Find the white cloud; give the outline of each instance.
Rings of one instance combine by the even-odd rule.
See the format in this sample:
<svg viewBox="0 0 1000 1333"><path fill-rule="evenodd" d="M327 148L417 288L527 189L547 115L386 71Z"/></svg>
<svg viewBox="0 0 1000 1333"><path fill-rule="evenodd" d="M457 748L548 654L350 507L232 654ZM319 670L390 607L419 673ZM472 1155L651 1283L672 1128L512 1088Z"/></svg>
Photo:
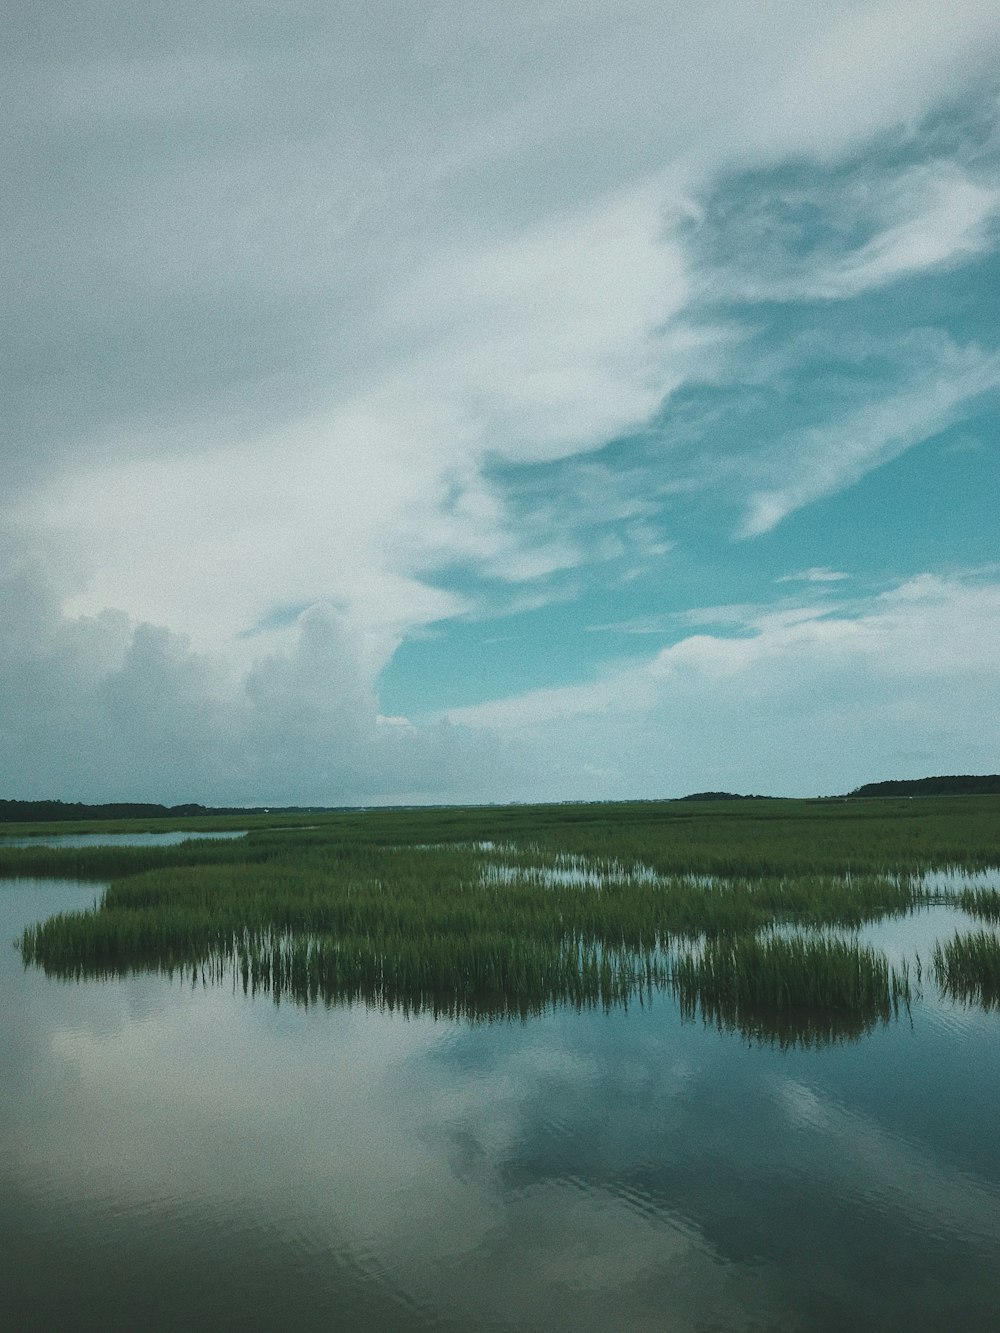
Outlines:
<svg viewBox="0 0 1000 1333"><path fill-rule="evenodd" d="M831 794L883 775L918 777L933 772L993 770L1000 734L992 701L1000 662L1000 584L978 579L924 575L849 608L743 609L735 637L704 633L692 635L648 658L610 667L591 683L536 691L449 712L455 722L496 730L526 792L537 797L593 796L583 766L595 762L616 776L601 780L600 794L622 796L680 795L693 790L722 789L790 795ZM714 607L705 616L717 622L720 612Z"/></svg>
<svg viewBox="0 0 1000 1333"><path fill-rule="evenodd" d="M293 418L277 431L246 437L235 431L193 449L185 431L138 451L127 439L104 445L115 463L57 475L22 502L15 521L73 544L91 565L90 585L69 610L89 614L109 605L192 632L200 644L217 647L279 606L335 599L378 641L383 660L407 628L462 610L461 601L429 588L419 575L434 564L463 561L517 582L580 562L580 551L556 534L518 531L499 494L487 485L482 469L490 460L537 461L585 450L646 419L678 377L658 325L683 303L684 279L676 248L660 243L655 199L630 196L499 246L472 249L436 263L399 296L399 329L420 348L311 420Z"/></svg>
<svg viewBox="0 0 1000 1333"><path fill-rule="evenodd" d="M59 599L38 575L23 571L0 580L0 741L5 772L18 775L19 790L27 797L58 794L62 799L189 801L211 804L334 804L404 799L461 799L471 787L485 800L495 792L498 758L492 736L443 722L421 727L379 717L373 671L363 634L334 608L319 603L301 615L286 636L286 646L259 654L241 669L217 655L193 651L187 639L166 629L107 612L95 617L66 617L59 610Z"/></svg>
<svg viewBox="0 0 1000 1333"><path fill-rule="evenodd" d="M404 376L402 395L419 401L426 393L462 404L463 416L476 422L485 448L511 461L543 461L594 446L647 419L680 378L657 331L686 304L687 282L680 251L663 236L660 198L650 190L614 199L581 216L556 217L530 232L447 256L430 267L404 296L407 323L433 349L428 359L417 353Z"/></svg>
<svg viewBox="0 0 1000 1333"><path fill-rule="evenodd" d="M391 3L365 21L322 22L289 95L286 46L246 41L153 54L141 23L123 25L115 52L49 56L57 98L41 112L24 78L11 84L11 115L43 145L82 125L94 128L93 188L63 191L57 203L25 191L12 224L20 284L10 309L28 351L60 329L59 351L31 361L42 377L28 393L32 434L12 460L11 476L59 460L36 478L23 515L87 555L91 586L73 610L118 606L216 645L276 607L328 597L379 624L385 652L407 627L456 609L417 581L433 563L478 563L518 580L579 561L573 544L527 551L499 488L482 474L484 457L533 462L585 451L648 419L672 388L710 355L715 338L698 332L683 251L669 230L685 175L704 184L732 149L745 164L826 151L832 122L841 152L928 109L946 91L973 78L999 25L989 6L908 7L905 26L897 4L833 6L827 13L719 2L705 12L637 3L538 13L524 6L470 16L451 4L429 5L398 50L373 38L404 21ZM901 185L900 219L837 270L842 292L978 246L994 194L946 163ZM107 126L125 120L157 153L105 153ZM755 523L766 526L775 507L761 497Z"/></svg>
<svg viewBox="0 0 1000 1333"><path fill-rule="evenodd" d="M341 665L372 709L372 682L403 639L442 619L477 613L476 578L511 584L510 604L537 605L566 591L543 586L599 560L644 568L671 548L673 534L656 520L667 495L690 482L651 450L625 481L585 458L613 437L643 429L682 383L712 383L738 333L707 316L689 223L724 171L766 169L794 157L835 164L882 137L912 136L926 114L992 75L1000 18L987 3L838 5L601 3L475 7L439 0L416 9L387 0L357 12L313 3L249 26L229 2L210 0L205 24L169 35L150 16L89 0L86 44L74 23L53 23L43 43L27 24L4 50L3 111L18 150L4 161L8 200L0 258L6 325L0 524L68 567L48 623L64 653L119 654L118 693L156 675L196 712L208 737L232 724L207 701L252 681L280 693L290 733L317 707L328 724L353 710L334 689L328 710L280 673L309 671L306 607L334 607L351 641ZM885 399L802 433L743 470L747 535L766 532L794 509L851 481L962 414L964 404L997 382L996 359L965 347ZM811 276L786 272L788 287L842 298L982 252L999 197L987 165L935 151L930 161L899 174L875 201L875 229ZM558 464L578 470L557 503L523 497L499 472ZM24 652L12 680L57 670ZM108 670L72 659L96 691Z"/></svg>
<svg viewBox="0 0 1000 1333"><path fill-rule="evenodd" d="M851 152L858 144L877 135L913 129L933 102L953 98L956 88L978 75L993 78L1000 34L996 8L989 0L957 0L945 9L935 0L887 0L873 4L852 3L826 7L807 43L793 45L777 78L760 93L732 131L734 161L768 151L775 158L807 157L830 160Z"/></svg>
<svg viewBox="0 0 1000 1333"><path fill-rule="evenodd" d="M981 187L953 164L945 163L911 169L898 183L900 221L893 223L815 284L816 293L837 297L848 296L882 285L905 274L964 259L990 247L992 240L987 229L1000 209L1000 189Z"/></svg>
<svg viewBox="0 0 1000 1333"><path fill-rule="evenodd" d="M805 582L822 584L839 582L851 577L845 573L822 567L812 567L802 571L781 576L775 581L779 583L804 581Z"/></svg>
<svg viewBox="0 0 1000 1333"><path fill-rule="evenodd" d="M852 484L867 473L950 426L970 411L977 397L1000 387L1000 353L987 352L975 346L957 347L943 338L913 345L924 361L918 373L908 373L908 382L825 425L814 427L781 442L772 450L769 464L775 475L776 483L756 490L749 498L740 536L756 537L775 528L785 517L809 503Z"/></svg>
<svg viewBox="0 0 1000 1333"><path fill-rule="evenodd" d="M727 226L725 257L700 275L698 285L708 298L735 301L790 301L843 300L873 292L907 276L963 263L995 247L1000 198L995 167L972 170L948 158L894 169L862 160L846 178L817 176L794 186L778 183L752 198ZM821 217L825 230L814 240L809 232ZM872 232L867 240L858 241L856 233Z"/></svg>

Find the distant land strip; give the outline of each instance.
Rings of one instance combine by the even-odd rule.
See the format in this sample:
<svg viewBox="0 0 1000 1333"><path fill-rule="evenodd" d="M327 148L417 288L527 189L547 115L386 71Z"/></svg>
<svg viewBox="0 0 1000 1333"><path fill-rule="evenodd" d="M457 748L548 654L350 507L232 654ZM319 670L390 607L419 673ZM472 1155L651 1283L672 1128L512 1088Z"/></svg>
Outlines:
<svg viewBox="0 0 1000 1333"><path fill-rule="evenodd" d="M120 803L90 804L57 800L32 801L0 799L0 823L44 823L66 821L148 819L183 819L197 817L216 817L313 814L346 811L352 807L302 806L212 807L194 803L169 806L153 803ZM940 776L909 780L890 780L865 784L847 793L846 798L915 796L1000 794L1000 774ZM683 801L764 800L773 798L720 791L707 791L690 794L677 799ZM846 799L839 796L824 799Z"/></svg>
<svg viewBox="0 0 1000 1333"><path fill-rule="evenodd" d="M20 800L0 800L0 822L46 822L104 820L209 817L275 814L307 814L327 811L335 807L301 806L209 807L194 803L171 806L153 803L116 803L96 804L74 803L57 800L24 801Z"/></svg>
<svg viewBox="0 0 1000 1333"><path fill-rule="evenodd" d="M891 780L866 784L847 793L851 797L949 795L976 795L1000 793L1000 774L987 775L961 775L930 777L911 780Z"/></svg>

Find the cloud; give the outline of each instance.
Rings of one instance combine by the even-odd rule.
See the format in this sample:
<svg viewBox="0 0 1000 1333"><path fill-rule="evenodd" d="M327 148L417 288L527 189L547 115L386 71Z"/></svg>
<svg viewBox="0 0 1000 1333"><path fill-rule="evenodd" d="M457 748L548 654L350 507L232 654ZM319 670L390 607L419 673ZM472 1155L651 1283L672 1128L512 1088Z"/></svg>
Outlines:
<svg viewBox="0 0 1000 1333"><path fill-rule="evenodd" d="M432 361L417 354L407 368L403 389L406 399L419 399L428 391L460 403L463 417L481 422L483 446L508 461L544 461L591 447L650 417L676 382L657 332L686 304L687 286L681 254L663 235L660 198L652 191L635 191L579 215L558 216L523 234L448 255L427 269L403 298L407 324L434 349Z"/></svg>
<svg viewBox="0 0 1000 1333"><path fill-rule="evenodd" d="M707 300L735 302L836 301L854 299L912 275L957 266L995 248L1000 207L1000 174L994 155L972 167L950 157L918 162L884 161L865 154L852 163L824 169L813 163L728 178L717 185L702 211L684 225L696 250L704 255L704 268L696 284Z"/></svg>
<svg viewBox="0 0 1000 1333"><path fill-rule="evenodd" d="M795 433L772 450L768 465L781 480L774 484L751 493L739 535L752 538L772 530L787 516L807 504L850 485L875 468L882 465L970 414L978 398L1000 386L1000 353L984 351L975 345L960 348L943 339L913 339L910 344L925 363L916 374L908 367L904 384L879 397L869 389L869 399L853 411L837 416L832 422Z"/></svg>
<svg viewBox="0 0 1000 1333"><path fill-rule="evenodd" d="M608 666L589 683L535 691L449 712L452 719L470 727L488 727L497 733L525 791L536 797L592 796L583 766L597 762L615 777L601 779L601 793L620 797L679 795L692 790L721 789L789 795L829 794L849 789L873 773L916 777L928 771L991 771L998 739L991 699L1000 662L1000 585L985 578L923 575L851 605L733 611L730 633L695 633L649 657ZM704 616L717 625L721 612L715 607ZM921 756L912 755L914 736L921 738Z"/></svg>
<svg viewBox="0 0 1000 1333"><path fill-rule="evenodd" d="M0 765L26 796L57 795L64 799L105 800L201 801L206 804L334 804L402 799L457 799L473 787L488 800L496 779L498 755L491 735L442 722L424 727L402 726L379 717L374 680L361 635L337 609L319 603L299 616L286 648L259 655L245 671L221 657L194 651L183 635L109 611L93 618L63 616L57 595L37 571L23 570L0 581Z"/></svg>
<svg viewBox="0 0 1000 1333"><path fill-rule="evenodd" d="M966 259L992 246L988 225L994 221L1000 206L1000 189L979 186L953 164L945 163L913 168L895 186L900 197L898 211L905 215L875 236L856 253L816 281L813 291L819 295L838 297L851 296L911 273Z"/></svg>
<svg viewBox="0 0 1000 1333"><path fill-rule="evenodd" d="M821 567L813 567L797 572L781 576L774 581L779 583L803 581L805 582L822 584L839 582L849 578L849 574Z"/></svg>
<svg viewBox="0 0 1000 1333"><path fill-rule="evenodd" d="M805 795L845 790L876 773L920 776L926 768L989 768L998 738L987 724L1000 653L1000 586L986 578L923 575L871 597L840 604L706 608L687 617L699 630L647 659L607 667L591 683L539 691L454 711L421 724L381 718L360 638L336 609L317 605L301 617L288 649L264 654L242 675L162 628L133 624L119 614L70 620L37 578L20 575L3 583L0 736L5 771L21 773L25 795L59 793L66 799L202 800L207 803L308 803L680 795L686 790L717 788ZM912 736L921 736L921 755L912 755Z"/></svg>
<svg viewBox="0 0 1000 1333"><path fill-rule="evenodd" d="M960 0L944 14L935 0L887 0L873 5L837 5L823 11L804 45L790 47L788 60L731 131L733 159L760 154L762 144L774 160L804 157L830 161L853 152L858 144L886 132L912 131L933 103L953 98L957 87L992 75L999 30L995 10L988 0Z"/></svg>
<svg viewBox="0 0 1000 1333"><path fill-rule="evenodd" d="M645 575L681 544L683 504L742 514L742 535L758 535L960 418L996 385L997 361L985 334L934 330L922 343L905 314L870 336L887 347L881 383L848 367L820 377L816 347L844 344L829 309L985 260L994 244L998 186L992 58L1000 28L995 6L977 2L855 5L598 3L478 8L437 0L416 9L384 0L356 14L306 0L290 18L211 0L195 24L88 0L69 19L38 25L25 10L0 54L6 195L0 265L6 337L0 394L0 529L22 549L44 547L46 568L62 568L47 633L115 659L117 674L79 660L103 727L126 694L151 718L140 683L160 675L165 698L187 701L219 756L230 734L275 749L251 704L255 689L294 732L311 709L351 756L365 748L345 730L348 714L377 720L376 680L404 641L450 621L532 606ZM22 682L57 667L25 647L14 675ZM776 324L780 304L799 306L814 340ZM311 670L344 681L322 705L304 684ZM393 730L417 773L423 741ZM349 625L347 647L309 617ZM238 727L217 698L242 700Z"/></svg>
<svg viewBox="0 0 1000 1333"><path fill-rule="evenodd" d="M102 446L108 460L57 472L14 507L14 522L53 535L86 554L92 570L87 593L69 609L88 614L108 605L183 628L211 646L265 620L273 607L334 599L367 623L385 655L410 626L457 612L461 602L431 588L421 577L436 566L461 562L516 583L581 561L573 542L519 523L485 473L498 462L526 464L577 454L643 421L671 388L671 344L658 327L683 300L683 276L675 249L660 242L655 199L628 196L509 242L459 251L429 267L396 295L396 334L414 349L378 370L360 390L309 416L297 414L272 431L245 433L229 422L214 439L194 448L186 430L147 431ZM689 358L682 339L673 352L678 365Z"/></svg>
<svg viewBox="0 0 1000 1333"><path fill-rule="evenodd" d="M668 540L691 526L692 515L709 532L735 511L734 533L738 540L762 536L808 504L844 491L909 450L979 416L987 423L1000 387L1000 353L989 341L957 340L941 327L915 326L876 334L862 317L799 322L782 314L772 325L746 331L744 338L718 343L711 373L682 387L647 432L629 442L629 459L622 472L659 512L659 529ZM873 324L885 317L881 310L873 315Z"/></svg>

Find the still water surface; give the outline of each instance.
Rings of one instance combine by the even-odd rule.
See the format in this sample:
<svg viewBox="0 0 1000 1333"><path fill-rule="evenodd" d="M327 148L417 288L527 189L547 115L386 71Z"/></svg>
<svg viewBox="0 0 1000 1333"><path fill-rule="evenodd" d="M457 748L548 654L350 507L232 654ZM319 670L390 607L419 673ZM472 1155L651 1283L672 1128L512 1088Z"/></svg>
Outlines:
<svg viewBox="0 0 1000 1333"><path fill-rule="evenodd" d="M247 836L245 831L193 832L189 830L151 833L99 833L40 835L25 837L0 837L0 847L28 848L33 847L61 847L78 848L104 846L168 846L177 845L185 841L208 839L233 839Z"/></svg>
<svg viewBox="0 0 1000 1333"><path fill-rule="evenodd" d="M12 942L26 925L55 911L89 906L100 887L39 880L0 882L0 1299L5 1327L29 1329L674 1330L996 1329L1000 1283L1000 1162L996 1134L1000 1087L1000 1015L942 1002L928 979L911 1015L854 1043L784 1052L682 1021L671 999L608 1014L560 1011L532 1021L474 1025L350 1008L308 1010L155 976L66 984L23 969ZM949 935L960 914L939 907L871 929L880 946L929 958L933 938Z"/></svg>

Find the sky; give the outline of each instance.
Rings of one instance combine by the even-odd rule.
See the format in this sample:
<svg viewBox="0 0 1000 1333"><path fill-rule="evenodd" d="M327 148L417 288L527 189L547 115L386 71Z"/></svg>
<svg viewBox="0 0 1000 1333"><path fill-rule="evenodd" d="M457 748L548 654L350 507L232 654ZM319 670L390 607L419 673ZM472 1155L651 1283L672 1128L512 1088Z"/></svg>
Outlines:
<svg viewBox="0 0 1000 1333"><path fill-rule="evenodd" d="M0 61L0 284L0 796L27 799L322 805L651 798L714 790L805 796L840 793L870 780L1000 770L1000 450L1000 10L993 0L684 0L420 0L323 1L179 0L169 6L27 0L4 17Z"/></svg>

